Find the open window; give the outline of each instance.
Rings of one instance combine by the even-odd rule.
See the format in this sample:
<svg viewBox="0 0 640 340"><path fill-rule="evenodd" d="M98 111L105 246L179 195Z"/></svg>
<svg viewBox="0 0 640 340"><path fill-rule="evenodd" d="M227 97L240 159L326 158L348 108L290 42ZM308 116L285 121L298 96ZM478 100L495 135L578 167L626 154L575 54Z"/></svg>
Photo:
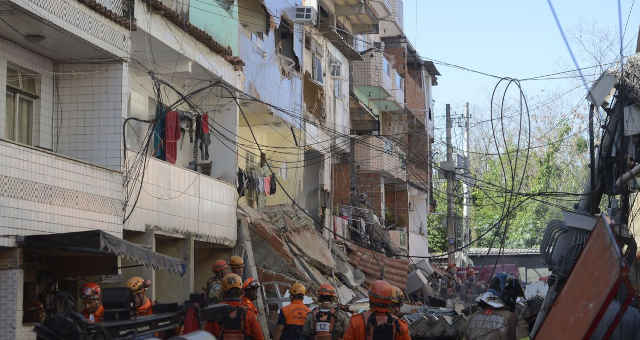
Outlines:
<svg viewBox="0 0 640 340"><path fill-rule="evenodd" d="M294 48L294 27L292 23L283 17L282 16L280 24L276 30L276 49L279 55L288 58L292 61L293 65L292 66L296 71L300 71L299 60L295 53Z"/></svg>
<svg viewBox="0 0 640 340"><path fill-rule="evenodd" d="M27 145L33 145L33 135L34 124L36 120L35 111L39 97L39 82L40 76L32 72L16 67L8 66L7 71L6 102L6 111L5 134L6 138Z"/></svg>
<svg viewBox="0 0 640 340"><path fill-rule="evenodd" d="M336 57L330 56L330 67L331 75L333 82L334 97L338 98L342 98L342 64Z"/></svg>
<svg viewBox="0 0 640 340"><path fill-rule="evenodd" d="M322 49L319 45L315 44L312 51L312 79L319 84L323 84L324 79L322 63L323 56L322 53Z"/></svg>

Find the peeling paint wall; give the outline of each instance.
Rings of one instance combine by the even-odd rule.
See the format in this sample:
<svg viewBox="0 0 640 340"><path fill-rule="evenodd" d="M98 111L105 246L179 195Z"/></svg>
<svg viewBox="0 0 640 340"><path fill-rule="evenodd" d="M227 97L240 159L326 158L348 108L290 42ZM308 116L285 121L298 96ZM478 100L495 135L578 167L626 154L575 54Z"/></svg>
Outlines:
<svg viewBox="0 0 640 340"><path fill-rule="evenodd" d="M275 30L280 24L280 17L294 18L295 7L301 4L301 0L267 0L263 2L271 15L271 24L268 34L264 34L262 39L252 34L244 28L240 28L239 41L239 49L240 55L246 66L244 67L245 81L244 87L246 92L268 103L292 112L288 114L276 110L274 114L295 126L300 126L300 120L293 117L302 112L302 86L301 75L297 72L289 70L288 75L283 75L282 69L287 62L276 53ZM294 24L294 52L302 62L302 52L303 40L302 27Z"/></svg>

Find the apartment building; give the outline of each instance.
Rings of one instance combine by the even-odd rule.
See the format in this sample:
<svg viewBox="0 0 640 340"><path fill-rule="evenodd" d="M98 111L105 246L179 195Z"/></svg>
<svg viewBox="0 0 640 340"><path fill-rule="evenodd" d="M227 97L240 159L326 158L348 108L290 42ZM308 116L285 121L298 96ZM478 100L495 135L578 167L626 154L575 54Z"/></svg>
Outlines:
<svg viewBox="0 0 640 340"><path fill-rule="evenodd" d="M243 88L242 63L238 55L238 6L218 3L203 5L182 1L156 1L8 0L0 2L0 86L6 94L0 97L0 163L0 327L3 339L36 339L32 329L37 318L38 296L52 290L78 291L80 284L95 280L106 286L121 285L134 274L153 280L150 298L163 302L184 300L190 293L201 288L211 274L210 267L217 257L228 256L236 242L236 187L237 153L235 145L239 109L220 87L191 96L198 109L179 101L182 95L217 80L232 88ZM170 158L157 152L167 140L144 141L147 131L153 140L167 127L159 122L170 110L178 112L174 127L183 131ZM188 138L199 118L199 126L211 126L211 142ZM158 96L154 77L174 86L174 91L164 84ZM78 245L95 248L91 255L76 249Z"/></svg>

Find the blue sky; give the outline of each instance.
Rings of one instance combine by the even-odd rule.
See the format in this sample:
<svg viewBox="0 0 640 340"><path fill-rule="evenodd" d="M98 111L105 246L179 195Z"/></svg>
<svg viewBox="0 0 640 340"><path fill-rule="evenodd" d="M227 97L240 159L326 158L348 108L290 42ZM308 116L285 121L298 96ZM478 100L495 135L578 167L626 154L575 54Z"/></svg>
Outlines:
<svg viewBox="0 0 640 340"><path fill-rule="evenodd" d="M404 30L410 41L422 56L469 67L495 74L520 78L551 73L574 68L568 52L559 33L546 0L510 0L460 1L404 0ZM610 37L619 39L617 2L612 0L554 0L553 5L577 55L581 67L593 65L593 61L577 44L576 36L581 32L608 32ZM486 119L491 91L497 80L440 65L436 65L442 75L439 79L439 85L433 90L436 101L436 127L444 125L445 103L451 103L455 112L461 113L465 101L470 101L472 109L472 121ZM525 83L525 92L532 102L554 93L560 93L578 85L577 80L549 80ZM640 22L640 0L630 11L633 0L622 0L622 16L623 28L628 16L631 12L625 40L630 42L628 51L635 50L635 42ZM568 94L566 101L574 104L586 94L585 89L579 89ZM613 56L618 52L619 42L612 47Z"/></svg>

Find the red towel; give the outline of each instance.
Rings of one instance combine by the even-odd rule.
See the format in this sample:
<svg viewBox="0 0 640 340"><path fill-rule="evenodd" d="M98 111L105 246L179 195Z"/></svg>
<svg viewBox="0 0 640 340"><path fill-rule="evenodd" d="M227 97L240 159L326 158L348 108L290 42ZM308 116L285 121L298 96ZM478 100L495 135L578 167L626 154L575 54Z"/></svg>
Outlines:
<svg viewBox="0 0 640 340"><path fill-rule="evenodd" d="M179 116L178 112L174 111L169 111L166 116L165 123L165 136L166 158L167 161L173 164L175 164L177 157L177 142L180 138L180 131Z"/></svg>
<svg viewBox="0 0 640 340"><path fill-rule="evenodd" d="M265 193L268 197L269 196L271 195L270 191L270 187L271 177L269 176L265 177L264 178L264 187Z"/></svg>
<svg viewBox="0 0 640 340"><path fill-rule="evenodd" d="M208 134L210 130L208 123L208 113L207 115L206 113L201 116L201 124L204 134Z"/></svg>

